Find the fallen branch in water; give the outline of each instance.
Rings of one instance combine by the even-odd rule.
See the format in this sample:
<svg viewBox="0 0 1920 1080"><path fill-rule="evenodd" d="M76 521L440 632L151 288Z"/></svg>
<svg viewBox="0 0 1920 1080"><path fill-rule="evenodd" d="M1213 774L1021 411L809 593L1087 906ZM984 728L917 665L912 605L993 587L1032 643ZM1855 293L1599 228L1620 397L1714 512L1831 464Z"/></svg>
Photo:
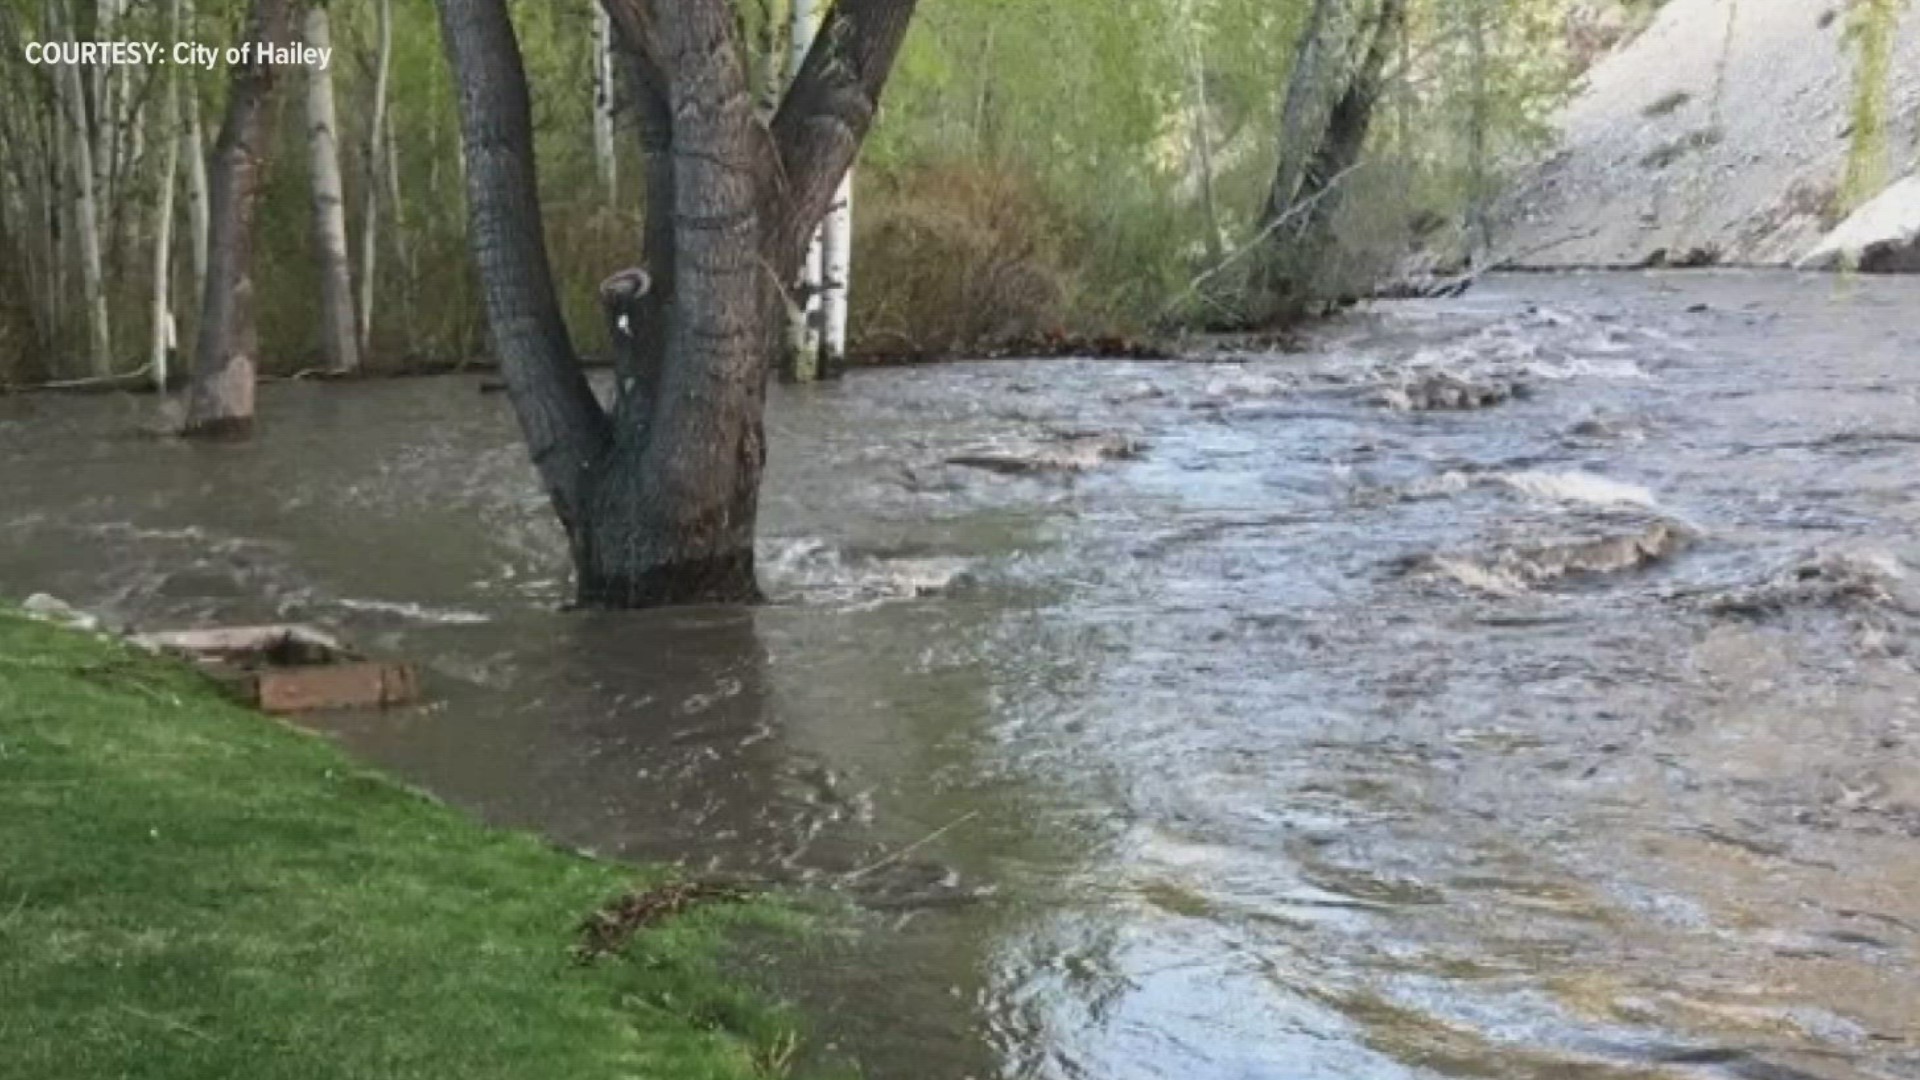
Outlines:
<svg viewBox="0 0 1920 1080"><path fill-rule="evenodd" d="M1446 277L1419 287L1414 287L1403 282L1397 287L1390 285L1376 291L1373 295L1375 299L1398 299L1413 298L1426 299L1449 298L1460 296L1487 274L1510 268L1530 257L1557 246L1596 235L1601 230L1597 226L1586 230L1569 234L1499 258L1462 274Z"/></svg>
<svg viewBox="0 0 1920 1080"><path fill-rule="evenodd" d="M1193 279L1183 291L1165 305L1155 322L1163 322L1184 302L1198 293L1202 286L1259 248L1281 228L1311 210L1336 189L1352 174L1367 164L1361 161L1333 176L1322 189L1309 198L1294 204L1264 227L1253 237Z"/></svg>

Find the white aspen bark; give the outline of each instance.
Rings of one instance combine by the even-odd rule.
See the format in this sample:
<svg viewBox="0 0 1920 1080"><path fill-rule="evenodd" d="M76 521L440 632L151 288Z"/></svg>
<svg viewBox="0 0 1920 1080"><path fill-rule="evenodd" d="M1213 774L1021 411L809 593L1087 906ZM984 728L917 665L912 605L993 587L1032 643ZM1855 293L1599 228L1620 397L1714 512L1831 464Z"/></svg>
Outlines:
<svg viewBox="0 0 1920 1080"><path fill-rule="evenodd" d="M364 357L370 350L378 251L378 219L383 168L389 164L387 122L392 46L392 0L377 0L378 37L371 120L364 155L363 201L360 246L358 322L356 340L359 353ZM394 196L397 208L397 190Z"/></svg>
<svg viewBox="0 0 1920 1080"><path fill-rule="evenodd" d="M851 169L842 180L824 224L822 283L823 324L821 339L821 366L828 371L836 370L845 359L848 333L850 280L852 271L853 207L854 178Z"/></svg>
<svg viewBox="0 0 1920 1080"><path fill-rule="evenodd" d="M162 94L158 137L164 150L155 210L153 258L153 284L150 318L149 368L156 390L164 395L168 385L170 353L174 346L174 323L171 307L171 267L175 189L180 145L177 137L179 80L178 73L170 68ZM168 14L170 34L177 38L180 26L181 0L171 0Z"/></svg>
<svg viewBox="0 0 1920 1080"><path fill-rule="evenodd" d="M614 45L610 18L603 4L595 3L593 29L595 66L594 81L593 141L598 175L608 206L618 206L617 157L614 138Z"/></svg>
<svg viewBox="0 0 1920 1080"><path fill-rule="evenodd" d="M110 375L112 370L111 330L104 281L93 146L85 113L85 89L79 67L63 64L59 77L65 86L63 109L70 134L71 162L76 193L75 210L78 253L89 332L88 371L95 376Z"/></svg>
<svg viewBox="0 0 1920 1080"><path fill-rule="evenodd" d="M821 300L821 284L824 274L824 254L823 231L817 229L814 233L802 262L798 285L800 293L788 303L788 338L792 361L792 376L798 382L810 382L818 379L822 344L820 330Z"/></svg>
<svg viewBox="0 0 1920 1080"><path fill-rule="evenodd" d="M359 367L344 194L336 133L337 119L330 68L316 65L307 69L306 108L309 174L311 186L314 239L321 275L320 334L322 354L326 366L334 372L350 372ZM330 21L326 5L317 3L305 9L303 38L315 49L331 50Z"/></svg>
<svg viewBox="0 0 1920 1080"><path fill-rule="evenodd" d="M207 274L210 212L210 194L205 143L202 130L198 89L190 80L183 88L184 122L180 135L186 168L189 238L194 291L187 306L194 312L201 310ZM182 0L183 34L192 36L195 25L193 0Z"/></svg>
<svg viewBox="0 0 1920 1080"><path fill-rule="evenodd" d="M789 303L788 334L792 356L792 374L796 381L806 382L818 379L821 347L820 319L824 253L822 231L816 227L796 287L798 295ZM815 0L791 0L788 67L786 81L790 85L800 72L813 43L815 32Z"/></svg>

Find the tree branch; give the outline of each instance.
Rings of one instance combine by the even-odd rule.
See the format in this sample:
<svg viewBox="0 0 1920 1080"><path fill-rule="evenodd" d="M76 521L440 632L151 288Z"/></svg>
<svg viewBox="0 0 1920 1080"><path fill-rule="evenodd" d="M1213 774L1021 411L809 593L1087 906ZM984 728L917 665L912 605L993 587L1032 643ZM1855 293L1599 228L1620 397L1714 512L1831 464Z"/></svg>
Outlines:
<svg viewBox="0 0 1920 1080"><path fill-rule="evenodd" d="M614 27L617 37L656 79L655 87L664 101L667 92L665 55L656 21L647 0L600 0Z"/></svg>
<svg viewBox="0 0 1920 1080"><path fill-rule="evenodd" d="M538 197L530 96L518 43L504 0L438 0L443 39L457 85L467 172L467 194L470 230L494 348L535 463L562 522L576 542L593 474L611 442L611 424L592 393L571 341L554 288Z"/></svg>
<svg viewBox="0 0 1920 1080"><path fill-rule="evenodd" d="M916 7L917 0L836 0L803 65L772 121L771 131L781 171L781 211L769 228L767 258L784 280L796 273L808 237L823 217L875 118L881 94Z"/></svg>

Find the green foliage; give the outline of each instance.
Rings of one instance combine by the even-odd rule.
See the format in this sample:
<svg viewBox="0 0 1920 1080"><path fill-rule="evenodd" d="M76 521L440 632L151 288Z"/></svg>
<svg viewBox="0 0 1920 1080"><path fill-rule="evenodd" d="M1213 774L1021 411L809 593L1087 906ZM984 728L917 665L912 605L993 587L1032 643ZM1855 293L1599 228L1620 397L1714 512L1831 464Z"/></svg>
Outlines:
<svg viewBox="0 0 1920 1080"><path fill-rule="evenodd" d="M1163 314L1202 321L1216 314L1187 287L1211 267L1210 236L1217 232L1231 249L1251 243L1276 164L1280 108L1309 0L946 0L922 5L863 158L858 204L861 220L906 222L929 211L929 175L994 176L1019 191L1050 286L1021 299L1014 322L1078 330L1137 330ZM1436 219L1459 227L1543 141L1547 116L1570 87L1578 44L1563 0L1415 0L1408 43L1394 63L1370 161L1342 203L1338 227L1360 278L1398 259ZM485 324L468 252L457 118L433 5L396 0L390 114L400 206L382 205L370 367L459 362L485 353ZM563 302L583 352L598 353L607 345L593 298L599 279L637 260L644 192L630 124L618 126L620 191L611 201L598 183L592 138L592 0L512 0L532 89L543 203ZM275 148L261 209L256 278L264 368L282 374L318 363L317 287L297 90L302 74L283 71ZM38 224L21 220L0 185L0 377L7 358L29 358L54 376L85 346L84 321L73 298L34 306L32 280L51 281L47 251L26 259ZM132 368L146 332L157 110L145 110L143 153L130 156L112 220L108 274L121 367ZM348 222L355 241L368 190L366 135L372 115L377 0L331 0ZM28 69L8 47L0 68L0 176L45 168L50 154L45 69ZM736 0L750 70L777 77L785 54L786 0ZM881 324L856 316L853 333L944 338L959 322L941 310L902 308L898 291L858 310L887 313ZM899 230L856 240L856 280L885 283L917 275ZM235 39L245 0L199 0L197 23L181 36L220 46ZM41 0L0 0L0 42L41 36ZM221 117L226 71L187 71L210 142ZM127 35L161 38L165 4L135 4ZM1195 134L1203 134L1212 160L1213 219L1204 208ZM184 287L175 290L183 344L191 344L195 312ZM188 283L183 198L174 279ZM1484 54L1477 59L1464 28L1484 21Z"/></svg>
<svg viewBox="0 0 1920 1080"><path fill-rule="evenodd" d="M327 744L225 703L188 670L0 610L0 1076L64 1078L476 1078L655 1076L739 1080L781 1075L795 1041L790 1017L720 973L744 925L782 926L792 916L762 904L703 908L641 934L622 955L583 966L568 956L580 920L626 888L660 880L660 871L621 868L560 852L529 836L487 829L355 766Z"/></svg>
<svg viewBox="0 0 1920 1080"><path fill-rule="evenodd" d="M1851 211L1877 194L1887 181L1887 104L1894 41L1905 0L1854 0L1845 36L1857 54L1851 110L1851 136L1846 168L1840 191L1843 208Z"/></svg>

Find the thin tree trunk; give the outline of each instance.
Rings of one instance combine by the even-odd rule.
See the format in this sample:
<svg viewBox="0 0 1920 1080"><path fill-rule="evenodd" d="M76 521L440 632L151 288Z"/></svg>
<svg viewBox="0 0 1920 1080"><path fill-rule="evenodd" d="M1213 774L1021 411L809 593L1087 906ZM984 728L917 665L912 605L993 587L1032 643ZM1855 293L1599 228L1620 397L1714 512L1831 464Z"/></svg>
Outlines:
<svg viewBox="0 0 1920 1080"><path fill-rule="evenodd" d="M684 602L730 602L756 599L754 535L765 448L762 423L767 366L772 350L777 298L761 259L762 229L774 173L727 4L702 1L682 7L661 28L672 120L675 283L665 345L666 355L647 425L616 425L613 445L596 484L579 576L582 602L615 608Z"/></svg>
<svg viewBox="0 0 1920 1080"><path fill-rule="evenodd" d="M276 80L273 68L256 60L232 66L226 114L214 149L211 176L208 274L199 322L185 433L193 435L242 435L252 430L258 345L253 306L252 256L258 195L270 140L271 102ZM257 50L262 43L284 44L291 38L291 0L253 0L245 37Z"/></svg>
<svg viewBox="0 0 1920 1080"><path fill-rule="evenodd" d="M1490 104L1488 100L1488 16L1486 0L1470 0L1470 24L1468 29L1471 94L1468 123L1469 195L1468 249L1470 267L1478 268L1492 244L1488 200L1491 192L1488 180L1487 138Z"/></svg>
<svg viewBox="0 0 1920 1080"><path fill-rule="evenodd" d="M1191 23L1189 14L1186 49L1192 90L1193 115L1192 119L1193 141L1199 173L1199 190L1208 262L1210 266L1218 266L1224 257L1225 247L1224 233L1218 213L1211 141L1211 123L1203 57L1197 32Z"/></svg>
<svg viewBox="0 0 1920 1080"><path fill-rule="evenodd" d="M48 245L50 288L48 310L49 344L54 351L61 351L64 345L69 289L67 244L69 225L67 178L73 174L71 108L68 80L57 71L51 80L52 118L49 130L52 151L50 165L46 173L48 224ZM54 0L43 0L43 28L47 39L58 39L63 35L61 10Z"/></svg>
<svg viewBox="0 0 1920 1080"><path fill-rule="evenodd" d="M401 177L400 156L396 128L390 111L388 121L385 148L385 165L388 205L392 212L391 233L395 255L399 261L402 275L400 323L403 328L400 347L410 353L415 340L412 321L414 298L418 283L417 250L410 240Z"/></svg>
<svg viewBox="0 0 1920 1080"><path fill-rule="evenodd" d="M393 37L391 0L377 0L377 45L369 130L364 154L363 201L360 244L360 263L357 344L362 358L370 351L378 252L378 225L383 168L388 164L387 145L388 101Z"/></svg>
<svg viewBox="0 0 1920 1080"><path fill-rule="evenodd" d="M178 125L179 76L170 68L162 94L158 139L162 147L163 159L155 210L153 260L153 287L150 317L149 365L156 390L164 394L168 388L170 358L176 342L171 296L171 282L174 205L180 143L176 129ZM181 0L170 0L168 12L168 35L178 38L180 32Z"/></svg>
<svg viewBox="0 0 1920 1080"><path fill-rule="evenodd" d="M593 141L596 166L604 197L609 206L618 206L618 172L614 136L615 106L612 28L606 11L596 3L594 7L593 37L595 70L594 79Z"/></svg>
<svg viewBox="0 0 1920 1080"><path fill-rule="evenodd" d="M314 240L320 274L320 338L323 361L332 372L356 371L360 364L345 210L345 197L338 149L336 108L330 69L316 65L306 70L306 111L309 177L311 188ZM306 9L303 35L308 45L331 52L331 30L327 6L316 2Z"/></svg>
<svg viewBox="0 0 1920 1080"><path fill-rule="evenodd" d="M1398 45L1398 92L1396 96L1396 146L1404 160L1410 165L1414 162L1413 139L1413 115L1417 99L1413 75L1412 33L1401 33Z"/></svg>
<svg viewBox="0 0 1920 1080"><path fill-rule="evenodd" d="M979 83L975 96L972 126L973 143L977 152L990 161L998 159L998 141L993 112L995 84L993 80L995 47L998 23L992 22L987 25L978 67Z"/></svg>
<svg viewBox="0 0 1920 1080"><path fill-rule="evenodd" d="M818 378L822 347L820 328L822 305L822 287L825 269L824 235L816 229L813 234L787 309L787 336L790 353L790 374L797 382L808 382ZM791 0L790 43L786 82L790 85L798 78L813 42L815 30L815 0Z"/></svg>
<svg viewBox="0 0 1920 1080"><path fill-rule="evenodd" d="M78 66L64 65L59 76L65 88L62 98L62 110L67 120L75 196L76 243L89 331L88 371L98 378L112 373L111 323L104 279L100 209L97 191L98 173L94 153L95 147L87 124L85 84Z"/></svg>
<svg viewBox="0 0 1920 1080"><path fill-rule="evenodd" d="M189 238L194 291L189 300L190 307L197 312L203 306L207 273L210 214L210 201L206 146L202 130L199 93L190 79L184 89L184 126L180 136L186 168ZM184 0L182 12L186 34L192 35L196 24L193 0Z"/></svg>

